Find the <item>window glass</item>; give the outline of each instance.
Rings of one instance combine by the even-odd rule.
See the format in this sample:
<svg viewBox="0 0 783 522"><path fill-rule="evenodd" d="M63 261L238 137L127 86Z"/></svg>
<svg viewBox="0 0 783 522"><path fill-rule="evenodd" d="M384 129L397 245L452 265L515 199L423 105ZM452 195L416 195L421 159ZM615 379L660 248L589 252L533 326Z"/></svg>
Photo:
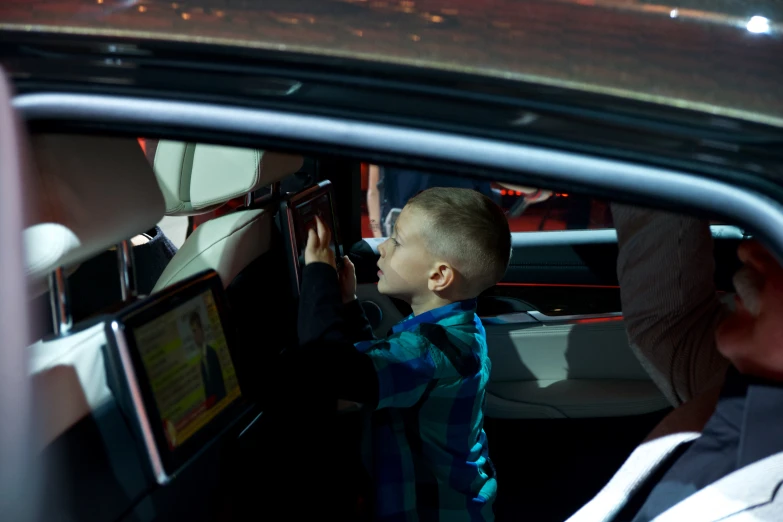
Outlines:
<svg viewBox="0 0 783 522"><path fill-rule="evenodd" d="M364 195L362 213L362 237L387 237L396 217L409 199L422 190L438 186L471 188L488 196L507 212L511 232L525 232L563 230L579 230L613 228L612 218L608 203L589 197L565 193L559 193L503 182L494 182L462 176L453 176L398 168L364 165L362 169L362 190Z"/></svg>

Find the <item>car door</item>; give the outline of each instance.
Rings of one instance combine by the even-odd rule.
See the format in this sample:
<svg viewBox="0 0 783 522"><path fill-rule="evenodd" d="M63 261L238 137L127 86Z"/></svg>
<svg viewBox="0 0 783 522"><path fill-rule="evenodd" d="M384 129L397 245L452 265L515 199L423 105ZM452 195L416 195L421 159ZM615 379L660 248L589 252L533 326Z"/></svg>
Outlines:
<svg viewBox="0 0 783 522"><path fill-rule="evenodd" d="M0 251L0 334L3 340L3 348L0 352L0 395L5 399L0 402L0 417L3 423L0 435L0 506L3 518L9 520L29 520L36 503L30 487L35 477L30 441L31 401L30 384L27 378L28 363L26 349L29 332L29 313L26 306L19 306L27 300L22 232L25 218L24 181L27 138L11 105L11 90L4 71L0 67L0 241L4 247Z"/></svg>
<svg viewBox="0 0 783 522"><path fill-rule="evenodd" d="M514 520L522 512L536 520L564 520L597 493L635 447L671 408L668 402L636 358L629 345L623 321L616 268L618 249L609 203L573 194L556 193L534 205L526 205L519 200L525 193L493 186L497 202L508 212L513 246L512 258L504 279L479 297L478 312L485 327L492 370L487 396L485 427L499 478L499 494L495 509L498 520ZM715 239L716 281L719 290L731 292L731 276L739 265L734 252L744 232L736 227L718 224L711 227ZM360 284L358 295L381 336L409 311L404 304L379 295L375 283ZM376 250L382 238L366 237L365 246ZM372 235L368 216L364 216L363 236ZM525 208L524 214L512 215L517 208Z"/></svg>

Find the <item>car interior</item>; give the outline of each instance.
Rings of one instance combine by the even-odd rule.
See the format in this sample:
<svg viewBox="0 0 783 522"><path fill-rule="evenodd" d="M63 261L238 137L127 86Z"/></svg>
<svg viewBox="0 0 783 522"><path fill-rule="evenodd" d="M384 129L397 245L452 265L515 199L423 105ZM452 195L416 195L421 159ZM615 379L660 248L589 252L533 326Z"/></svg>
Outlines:
<svg viewBox="0 0 783 522"><path fill-rule="evenodd" d="M296 309L302 232L316 213L340 231L335 249L348 255L357 267L358 297L378 336L411 313L408 305L377 292L378 238L367 227L367 162L356 158L257 149L228 143L74 133L32 133L29 148L35 165L28 190L30 215L23 234L29 300L48 303L48 308L38 307L27 349L34 404L35 449L42 472L41 520L117 521L124 520L242 520L263 495L246 482L263 462L265 376L277 354L296 345ZM495 509L497 520L516 520L522 510L537 521L563 520L591 498L671 407L632 352L624 329L616 270L617 238L606 212L607 200L554 191L549 201L530 206L511 224L513 253L505 279L479 297L478 313L486 328L493 374L488 389L485 426L501 486ZM218 403L193 408L206 393L192 361L199 359L192 314L220 358L224 391ZM717 221L714 225L717 288L730 296L738 243L746 236L743 229ZM188 229L170 256L144 257L131 238L173 223ZM507 210L516 207L521 193L492 184L498 203ZM576 229L567 224L575 207L599 215ZM89 300L102 287L116 288L113 303ZM74 302L86 303L74 315ZM197 227L187 218L202 216ZM90 263L101 257L104 269Z"/></svg>
<svg viewBox="0 0 783 522"><path fill-rule="evenodd" d="M378 249L403 202L389 204L380 179L451 179L487 194L507 213L513 253L504 279L477 299L492 365L483 421L498 481L496 521L563 521L592 499L672 407L635 355L626 335L617 271L618 243L610 206L617 203L680 213L711 221L716 289L732 301L737 245L747 237L759 239L783 264L783 101L779 87L782 25L774 2L696 2L669 6L639 1L546 1L470 3L356 0L295 2L112 0L9 1L0 4L0 280L0 519L18 522L233 522L303 518L299 505L280 506L254 479L270 475L269 399L280 354L296 348L302 233L315 213L331 224L336 249L356 265L358 299L378 336L412 313L407 304L380 294L376 286ZM339 414L347 448L359 444L358 411L351 405ZM359 479L343 489L360 509ZM322 517L350 522L359 517L348 509ZM301 487L301 506L314 497Z"/></svg>

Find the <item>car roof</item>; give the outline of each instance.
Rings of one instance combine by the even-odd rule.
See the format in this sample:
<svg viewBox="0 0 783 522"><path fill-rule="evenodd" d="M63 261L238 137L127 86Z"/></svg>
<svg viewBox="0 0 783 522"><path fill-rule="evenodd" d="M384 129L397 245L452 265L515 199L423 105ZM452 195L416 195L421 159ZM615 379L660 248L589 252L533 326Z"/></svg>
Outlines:
<svg viewBox="0 0 783 522"><path fill-rule="evenodd" d="M0 7L0 29L44 33L59 33L156 39L199 44L253 48L268 51L354 59L475 75L563 88L695 110L706 113L783 126L783 93L779 88L783 75L778 58L783 55L782 8L773 2L757 7L744 2L686 0L673 7L657 3L613 0L497 0L491 3L435 0L380 0L228 2L224 0L204 0L197 3L156 0L77 0L66 2L3 3Z"/></svg>

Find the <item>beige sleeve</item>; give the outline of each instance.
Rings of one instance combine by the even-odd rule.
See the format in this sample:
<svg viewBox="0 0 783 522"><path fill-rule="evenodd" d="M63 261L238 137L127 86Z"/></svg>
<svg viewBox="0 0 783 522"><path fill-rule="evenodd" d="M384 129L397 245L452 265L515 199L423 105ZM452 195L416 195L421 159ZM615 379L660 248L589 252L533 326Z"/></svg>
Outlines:
<svg viewBox="0 0 783 522"><path fill-rule="evenodd" d="M728 364L716 349L714 337L717 326L728 310L719 300L714 283L713 239L707 222L681 215L613 204L612 212L618 236L619 251L617 268L621 291L622 309L631 346L643 365L673 405L678 405L721 382Z"/></svg>

